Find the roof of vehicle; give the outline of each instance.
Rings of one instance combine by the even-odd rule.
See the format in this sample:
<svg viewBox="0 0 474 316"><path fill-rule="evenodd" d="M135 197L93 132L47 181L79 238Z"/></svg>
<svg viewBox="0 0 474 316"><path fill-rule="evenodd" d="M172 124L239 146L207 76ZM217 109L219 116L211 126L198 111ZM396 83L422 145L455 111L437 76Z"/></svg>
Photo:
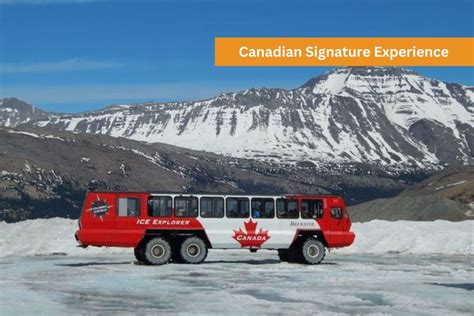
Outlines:
<svg viewBox="0 0 474 316"><path fill-rule="evenodd" d="M278 197L282 196L287 197L331 197L335 198L342 197L338 195L324 194L312 194L290 193L262 194L246 194L238 193L240 194L230 193L225 193L193 192L183 192L161 191L109 191L99 190L97 191L89 190L88 193L109 193L116 194L138 194L161 195L169 195L198 196L213 196L246 197L250 196L261 197Z"/></svg>

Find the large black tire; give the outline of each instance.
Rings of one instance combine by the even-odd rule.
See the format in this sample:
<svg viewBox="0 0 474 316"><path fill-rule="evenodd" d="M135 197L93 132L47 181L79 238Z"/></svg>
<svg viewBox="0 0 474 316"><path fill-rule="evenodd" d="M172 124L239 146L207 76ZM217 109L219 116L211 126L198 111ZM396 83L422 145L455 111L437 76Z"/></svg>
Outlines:
<svg viewBox="0 0 474 316"><path fill-rule="evenodd" d="M208 249L206 244L201 238L193 236L194 237L189 237L185 239L182 243L180 247L180 258L184 263L197 264L201 263L207 258Z"/></svg>
<svg viewBox="0 0 474 316"><path fill-rule="evenodd" d="M326 252L325 253L326 250L324 244L318 240L313 238L309 238L302 244L301 251L302 258L304 263L309 264L318 264L322 262L325 256Z"/></svg>
<svg viewBox="0 0 474 316"><path fill-rule="evenodd" d="M136 260L142 263L148 263L145 258L144 255L143 250L144 250L142 246L140 245L134 248L134 253Z"/></svg>
<svg viewBox="0 0 474 316"><path fill-rule="evenodd" d="M279 249L278 252L278 254L280 261L285 262L289 262L289 252L288 254L289 250L287 249Z"/></svg>
<svg viewBox="0 0 474 316"><path fill-rule="evenodd" d="M172 255L171 247L169 243L166 239L159 237L151 239L147 242L143 252L143 256L147 263L154 265L160 265L165 264L169 262Z"/></svg>

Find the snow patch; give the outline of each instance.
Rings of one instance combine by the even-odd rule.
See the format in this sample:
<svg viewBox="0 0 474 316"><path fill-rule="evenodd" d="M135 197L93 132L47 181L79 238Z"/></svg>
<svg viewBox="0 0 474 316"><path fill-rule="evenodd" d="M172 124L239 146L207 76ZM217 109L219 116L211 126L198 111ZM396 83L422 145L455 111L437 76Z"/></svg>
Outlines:
<svg viewBox="0 0 474 316"><path fill-rule="evenodd" d="M8 133L15 134L20 134L36 138L40 138L40 136L36 134L33 133L20 131L8 130Z"/></svg>
<svg viewBox="0 0 474 316"><path fill-rule="evenodd" d="M18 174L13 172L9 172L4 170L3 169L0 173L1 176L18 176Z"/></svg>
<svg viewBox="0 0 474 316"><path fill-rule="evenodd" d="M125 252L130 249L111 248L105 249L94 247L84 249L78 248L74 236L75 231L78 229L77 220L66 219L62 218L54 218L50 219L40 219L30 220L9 224L0 221L0 257L9 256L31 256L48 255L58 253L64 253L70 255L94 255L113 252Z"/></svg>
<svg viewBox="0 0 474 316"><path fill-rule="evenodd" d="M19 131L11 130L7 130L8 133L13 134L19 134L28 136L36 138L47 139L54 139L56 140L65 141L65 139L52 135L44 134L37 134L29 132Z"/></svg>
<svg viewBox="0 0 474 316"><path fill-rule="evenodd" d="M63 141L65 141L65 139L52 135L42 134L41 137L44 138L49 139L53 139Z"/></svg>
<svg viewBox="0 0 474 316"><path fill-rule="evenodd" d="M371 253L375 254L394 253L419 254L449 254L474 255L474 221L470 220L459 222L453 222L441 220L430 222L400 221L393 222L377 220L364 223L354 223L351 230L357 235L354 244L349 247L337 250L337 252L344 253Z"/></svg>
<svg viewBox="0 0 474 316"><path fill-rule="evenodd" d="M16 113L17 111L18 110L14 109L7 107L8 108L4 108L0 110L0 111L8 113ZM4 104L2 103L4 102L0 103L0 105Z"/></svg>
<svg viewBox="0 0 474 316"><path fill-rule="evenodd" d="M342 69L343 70L337 70L333 73L329 74L326 80L319 83L315 85L313 89L313 93L317 94L324 93L337 94L341 92L345 87L345 83L350 74L346 71Z"/></svg>
<svg viewBox="0 0 474 316"><path fill-rule="evenodd" d="M467 180L462 180L464 181L460 181L458 182L452 183L435 188L435 191L445 188L458 185L462 184L467 182Z"/></svg>

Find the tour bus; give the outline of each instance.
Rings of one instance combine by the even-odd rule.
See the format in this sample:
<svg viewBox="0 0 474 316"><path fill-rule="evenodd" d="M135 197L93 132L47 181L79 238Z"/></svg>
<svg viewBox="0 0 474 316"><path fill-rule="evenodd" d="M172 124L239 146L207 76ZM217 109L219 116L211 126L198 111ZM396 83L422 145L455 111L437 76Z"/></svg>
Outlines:
<svg viewBox="0 0 474 316"><path fill-rule="evenodd" d="M350 230L351 220L341 197L328 195L308 196L298 194L276 195L240 195L121 192L88 191L79 221L79 228L75 235L80 247L95 246L132 247L137 260L145 264L158 265L173 262L197 264L205 260L209 249L248 249L252 252L262 249L270 249L277 250L281 261L311 264L320 264L325 257L326 249L345 247L353 243L355 236Z"/></svg>

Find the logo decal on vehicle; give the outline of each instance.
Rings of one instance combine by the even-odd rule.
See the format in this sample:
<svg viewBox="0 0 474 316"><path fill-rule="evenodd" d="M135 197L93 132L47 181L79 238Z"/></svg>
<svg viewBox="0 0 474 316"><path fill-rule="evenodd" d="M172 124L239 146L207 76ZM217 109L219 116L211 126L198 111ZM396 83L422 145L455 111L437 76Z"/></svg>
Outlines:
<svg viewBox="0 0 474 316"><path fill-rule="evenodd" d="M95 200L92 203L90 208L86 210L92 213L94 217L99 217L103 222L103 217L107 215L108 211L108 210L113 206L108 204L106 200L104 198L103 200L97 195Z"/></svg>
<svg viewBox="0 0 474 316"><path fill-rule="evenodd" d="M270 237L267 230L260 229L257 234L256 229L258 222L253 222L251 218L248 222L244 222L245 232L241 229L237 230L233 230L234 234L232 237L241 244L241 248L248 247L254 248L252 247L260 248Z"/></svg>

